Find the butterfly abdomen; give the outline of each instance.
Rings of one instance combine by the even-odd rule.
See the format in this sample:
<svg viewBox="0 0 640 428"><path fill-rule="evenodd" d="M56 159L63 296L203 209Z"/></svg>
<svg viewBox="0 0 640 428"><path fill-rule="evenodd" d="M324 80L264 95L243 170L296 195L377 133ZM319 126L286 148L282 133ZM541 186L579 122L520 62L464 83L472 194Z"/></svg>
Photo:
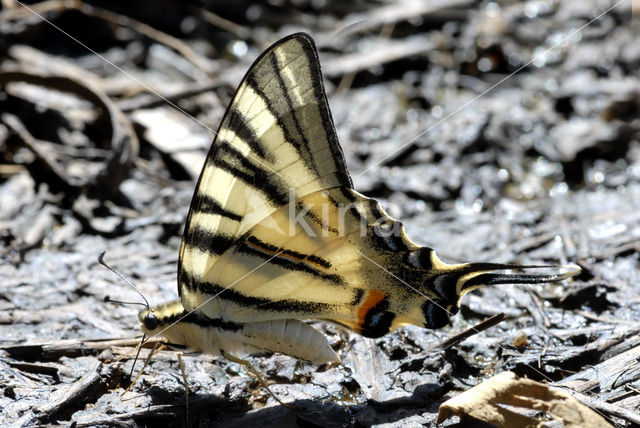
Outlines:
<svg viewBox="0 0 640 428"><path fill-rule="evenodd" d="M330 346L325 336L302 321L286 319L251 323L246 323L243 329L243 336L254 346L263 350L282 353L291 356L318 364L341 361L340 359Z"/></svg>
<svg viewBox="0 0 640 428"><path fill-rule="evenodd" d="M139 315L142 330L149 336L159 335L165 338L169 344L187 347L192 350L218 355L223 351L228 352L254 353L268 351L282 353L319 364L340 361L323 334L301 321L289 319L268 321L239 323L220 318L210 318L197 311L186 311L178 300L155 307L152 311L143 310ZM153 323L148 323L149 314L153 314Z"/></svg>

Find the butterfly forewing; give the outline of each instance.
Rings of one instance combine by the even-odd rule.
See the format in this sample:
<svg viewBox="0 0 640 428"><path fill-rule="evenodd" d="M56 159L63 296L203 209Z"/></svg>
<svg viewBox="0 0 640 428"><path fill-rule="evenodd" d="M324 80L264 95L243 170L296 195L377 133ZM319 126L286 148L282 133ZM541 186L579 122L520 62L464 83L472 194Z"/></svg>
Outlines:
<svg viewBox="0 0 640 428"><path fill-rule="evenodd" d="M197 285L225 251L232 247L236 239L291 200L321 190L339 186L352 187L328 107L315 47L309 36L298 34L281 41L263 53L253 65L241 83L226 113L207 157L195 192L186 226L180 253L179 276L179 291L186 309L195 308L193 301L200 301L190 293L197 293Z"/></svg>

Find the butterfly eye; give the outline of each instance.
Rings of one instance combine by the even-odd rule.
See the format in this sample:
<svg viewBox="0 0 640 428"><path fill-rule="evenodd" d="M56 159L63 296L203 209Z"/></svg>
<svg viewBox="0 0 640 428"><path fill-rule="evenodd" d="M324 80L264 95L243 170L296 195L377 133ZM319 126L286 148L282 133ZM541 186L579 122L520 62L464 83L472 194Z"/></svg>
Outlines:
<svg viewBox="0 0 640 428"><path fill-rule="evenodd" d="M158 320L156 316L151 312L145 316L144 321L145 328L149 330L154 330L158 325Z"/></svg>

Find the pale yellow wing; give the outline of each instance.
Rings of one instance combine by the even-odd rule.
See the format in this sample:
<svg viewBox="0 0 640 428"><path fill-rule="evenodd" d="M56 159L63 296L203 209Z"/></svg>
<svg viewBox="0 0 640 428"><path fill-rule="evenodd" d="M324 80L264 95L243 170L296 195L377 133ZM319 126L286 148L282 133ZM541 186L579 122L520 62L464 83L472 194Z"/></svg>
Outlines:
<svg viewBox="0 0 640 428"><path fill-rule="evenodd" d="M281 40L265 51L249 69L226 112L206 160L195 191L186 225L180 252L179 273L179 291L186 309L193 308L188 293L197 291L199 282L204 278L220 256L231 247L238 238L288 202L317 191L338 186L351 187L351 182L337 138L326 98L316 49L311 38L307 34L297 33Z"/></svg>
<svg viewBox="0 0 640 428"><path fill-rule="evenodd" d="M418 246L407 237L401 224L387 216L376 201L363 196L353 190L327 105L315 48L309 36L297 34L280 41L266 51L249 70L229 108L207 159L194 196L180 252L179 283L182 307L188 311L196 308L204 319L241 323L313 318L329 320L349 327L367 336L377 337L405 324L436 328L443 327L457 310L460 298L471 289L490 284L556 281L578 272L574 270L548 274L506 274L495 270L533 267L482 263L450 265L441 262L432 249Z"/></svg>
<svg viewBox="0 0 640 428"><path fill-rule="evenodd" d="M509 274L495 271L531 267L484 263L447 264L441 261L432 249L418 246L408 238L401 223L388 216L377 202L345 187L312 193L276 211L249 231L221 256L199 285L201 293L194 293L192 303L207 317L219 317L236 322L261 321L283 319L324 319L344 325L366 336L378 337L406 324L432 328L442 328L457 311L460 298L467 292L482 285L555 281L565 278L570 272L558 274Z"/></svg>

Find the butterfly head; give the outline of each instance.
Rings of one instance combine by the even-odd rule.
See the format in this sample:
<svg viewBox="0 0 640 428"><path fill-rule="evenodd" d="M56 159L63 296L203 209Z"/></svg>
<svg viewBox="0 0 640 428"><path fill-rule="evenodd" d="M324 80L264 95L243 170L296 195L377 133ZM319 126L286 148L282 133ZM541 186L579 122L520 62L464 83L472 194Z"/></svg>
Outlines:
<svg viewBox="0 0 640 428"><path fill-rule="evenodd" d="M184 329L189 325L185 319L187 315L179 299L156 306L144 309L138 313L138 317L139 325L144 334L149 337L160 336L166 339L172 344L183 345L185 341L184 336Z"/></svg>
<svg viewBox="0 0 640 428"><path fill-rule="evenodd" d="M155 314L152 309L145 309L140 312L138 316L141 328L146 334L149 334L157 329L159 325L159 321L157 316Z"/></svg>
<svg viewBox="0 0 640 428"><path fill-rule="evenodd" d="M139 326L146 336L152 336L159 335L166 336L171 329L173 323L177 321L179 316L183 311L182 305L179 302L175 301L153 307L149 307L140 311L138 315Z"/></svg>

